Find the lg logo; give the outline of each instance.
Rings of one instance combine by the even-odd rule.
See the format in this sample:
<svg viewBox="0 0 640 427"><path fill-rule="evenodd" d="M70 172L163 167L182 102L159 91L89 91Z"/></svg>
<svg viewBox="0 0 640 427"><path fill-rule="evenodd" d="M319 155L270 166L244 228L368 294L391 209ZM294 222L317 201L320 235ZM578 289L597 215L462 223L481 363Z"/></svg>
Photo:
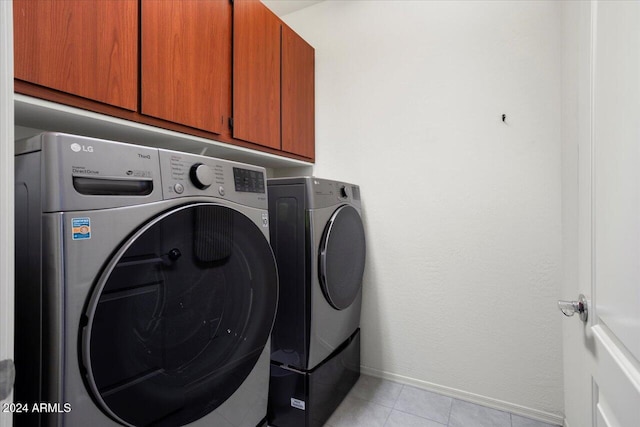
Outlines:
<svg viewBox="0 0 640 427"><path fill-rule="evenodd" d="M81 145L77 143L74 143L70 145L71 150L75 152L80 152L80 151L93 153L94 150L92 146L87 146Z"/></svg>

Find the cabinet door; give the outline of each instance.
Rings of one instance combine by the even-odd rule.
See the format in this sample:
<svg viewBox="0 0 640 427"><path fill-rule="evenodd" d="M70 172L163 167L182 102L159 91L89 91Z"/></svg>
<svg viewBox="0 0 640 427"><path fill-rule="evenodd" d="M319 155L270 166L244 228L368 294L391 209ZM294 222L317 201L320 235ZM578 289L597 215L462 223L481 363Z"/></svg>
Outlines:
<svg viewBox="0 0 640 427"><path fill-rule="evenodd" d="M135 111L137 107L138 39L138 0L100 1L52 0L14 0L14 24L15 78L21 80L112 105Z"/></svg>
<svg viewBox="0 0 640 427"><path fill-rule="evenodd" d="M279 19L258 0L235 0L234 5L234 42L233 87L233 137L277 149L281 148L280 117L280 62L281 24Z"/></svg>
<svg viewBox="0 0 640 427"><path fill-rule="evenodd" d="M310 158L314 158L315 131L314 120L315 111L314 106L314 49L305 41L287 26L283 24L282 35L282 101L281 105L282 123L282 150Z"/></svg>
<svg viewBox="0 0 640 427"><path fill-rule="evenodd" d="M228 128L228 119L230 115L231 67L231 43L232 7L229 1L211 0L142 0L141 34L142 68L141 74L142 98L141 113L220 134Z"/></svg>

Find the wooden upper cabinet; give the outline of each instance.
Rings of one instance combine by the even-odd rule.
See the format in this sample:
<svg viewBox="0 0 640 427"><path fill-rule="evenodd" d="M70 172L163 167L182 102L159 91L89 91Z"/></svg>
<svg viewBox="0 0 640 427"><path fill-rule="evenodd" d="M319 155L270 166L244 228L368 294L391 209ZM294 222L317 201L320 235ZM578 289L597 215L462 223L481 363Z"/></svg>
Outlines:
<svg viewBox="0 0 640 427"><path fill-rule="evenodd" d="M258 0L234 0L234 19L233 108L233 137L261 145L277 149L281 148L280 91L280 70L281 24L280 19Z"/></svg>
<svg viewBox="0 0 640 427"><path fill-rule="evenodd" d="M220 134L228 131L228 122L231 112L232 6L229 1L217 0L210 1L194 0L142 0L141 19L141 88L142 96L141 113L151 116Z"/></svg>
<svg viewBox="0 0 640 427"><path fill-rule="evenodd" d="M14 36L15 91L60 103L134 121L228 143L301 159L314 160L314 49L288 27L259 0L13 0Z"/></svg>
<svg viewBox="0 0 640 427"><path fill-rule="evenodd" d="M14 48L15 78L21 80L104 103L135 111L137 107L138 95L137 87L138 63L138 0L100 1L55 0L14 0L13 8L14 20Z"/></svg>
<svg viewBox="0 0 640 427"><path fill-rule="evenodd" d="M314 48L287 26L283 24L282 33L282 66L281 70L282 76L281 108L282 122L282 150L310 158L314 158L315 139L314 58Z"/></svg>

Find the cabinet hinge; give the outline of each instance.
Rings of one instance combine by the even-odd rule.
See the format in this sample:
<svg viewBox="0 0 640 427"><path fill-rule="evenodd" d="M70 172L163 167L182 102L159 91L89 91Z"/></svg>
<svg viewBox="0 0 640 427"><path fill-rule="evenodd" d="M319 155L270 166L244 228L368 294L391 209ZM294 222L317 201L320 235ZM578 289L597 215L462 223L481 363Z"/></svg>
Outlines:
<svg viewBox="0 0 640 427"><path fill-rule="evenodd" d="M229 120L229 126L232 130L234 125L233 117L230 117Z"/></svg>

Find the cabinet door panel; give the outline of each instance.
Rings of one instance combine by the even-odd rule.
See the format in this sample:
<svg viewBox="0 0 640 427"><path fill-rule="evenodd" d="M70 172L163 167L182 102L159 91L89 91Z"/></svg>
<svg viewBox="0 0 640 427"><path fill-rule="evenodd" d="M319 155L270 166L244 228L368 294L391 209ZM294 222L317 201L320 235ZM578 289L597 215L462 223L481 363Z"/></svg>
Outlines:
<svg viewBox="0 0 640 427"><path fill-rule="evenodd" d="M14 30L15 78L119 107L135 111L137 107L138 40L138 0L100 1L55 0L14 0Z"/></svg>
<svg viewBox="0 0 640 427"><path fill-rule="evenodd" d="M315 129L314 124L314 49L291 29L283 24L282 36L282 150L310 158L314 158Z"/></svg>
<svg viewBox="0 0 640 427"><path fill-rule="evenodd" d="M234 5L234 39L233 102L234 118L233 137L277 149L281 148L280 117L280 50L281 28L280 20L260 2L256 0L235 0Z"/></svg>
<svg viewBox="0 0 640 427"><path fill-rule="evenodd" d="M231 71L231 39L232 11L230 2L218 0L209 1L193 0L142 0L142 113L215 133L222 133L226 129L230 111Z"/></svg>

